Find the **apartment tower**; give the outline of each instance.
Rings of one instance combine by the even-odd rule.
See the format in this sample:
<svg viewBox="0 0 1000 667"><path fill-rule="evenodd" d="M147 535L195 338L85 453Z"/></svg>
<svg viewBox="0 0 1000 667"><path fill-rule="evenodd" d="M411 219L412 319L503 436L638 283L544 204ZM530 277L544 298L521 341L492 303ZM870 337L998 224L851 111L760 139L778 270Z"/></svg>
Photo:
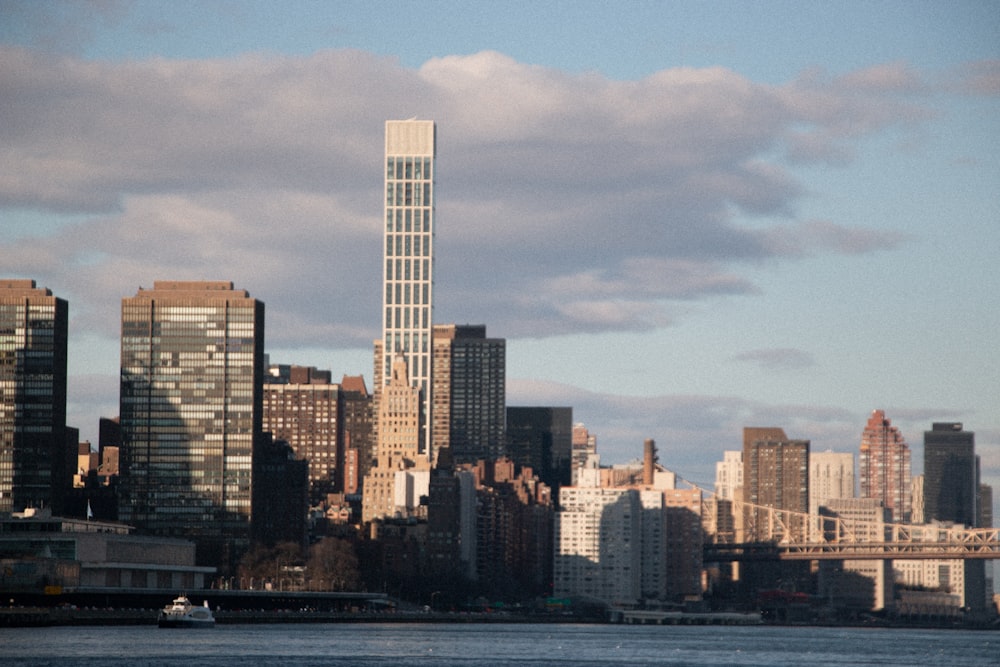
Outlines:
<svg viewBox="0 0 1000 667"><path fill-rule="evenodd" d="M37 288L34 280L0 279L0 514L30 508L50 507L57 512L62 511L62 492L71 482L70 457L75 455L77 442L67 442L66 411L68 304L47 289Z"/></svg>
<svg viewBox="0 0 1000 667"><path fill-rule="evenodd" d="M912 519L912 479L910 450L898 428L893 426L883 410L873 410L862 433L859 461L860 469L860 497L881 500L885 508L891 509L891 521L899 523L909 523Z"/></svg>
<svg viewBox="0 0 1000 667"><path fill-rule="evenodd" d="M156 281L152 289L140 289L136 295L122 300L120 419L123 438L120 519L152 534L190 538L198 545L200 563L227 568L249 543L252 511L253 457L262 433L262 393L264 369L264 305L228 282L192 282Z"/></svg>
<svg viewBox="0 0 1000 667"><path fill-rule="evenodd" d="M450 447L453 463L458 464L474 464L480 460L493 461L505 455L505 339L487 338L485 325L452 325L433 326L433 418L432 422L433 452L439 452L444 447Z"/></svg>
<svg viewBox="0 0 1000 667"><path fill-rule="evenodd" d="M782 429L767 427L763 428L749 427L744 429L743 463L744 467L744 500L753 505L746 514L745 529L753 533L748 541L772 539L783 536L773 531L788 530L794 532L789 537L804 539L807 527L790 521L782 528L775 524L773 528L768 518L769 510L786 510L799 514L807 514L809 507L809 484L808 465L810 444L808 440L789 440Z"/></svg>
<svg viewBox="0 0 1000 667"><path fill-rule="evenodd" d="M385 186L382 336L375 346L375 390L378 394L392 376L392 366L397 355L402 355L405 360L410 380L421 392L421 448L424 455L433 461L432 434L432 379L433 315L434 167L436 148L436 127L433 121L408 120L385 122Z"/></svg>

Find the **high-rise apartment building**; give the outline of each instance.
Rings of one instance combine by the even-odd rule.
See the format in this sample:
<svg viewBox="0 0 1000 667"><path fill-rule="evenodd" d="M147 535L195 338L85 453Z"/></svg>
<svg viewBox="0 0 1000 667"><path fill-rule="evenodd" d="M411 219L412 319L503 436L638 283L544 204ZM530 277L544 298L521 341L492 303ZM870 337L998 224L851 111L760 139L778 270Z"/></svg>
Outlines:
<svg viewBox="0 0 1000 667"><path fill-rule="evenodd" d="M789 440L781 428L765 428L749 427L744 429L743 463L744 467L744 500L752 505L745 514L744 530L754 532L749 538L757 540L769 540L781 536L773 533L768 517L769 510L787 510L791 512L804 514L808 512L809 490L808 482L809 440ZM786 528L796 534L790 536L803 541L808 526L785 523ZM775 523L774 531L781 531L781 527Z"/></svg>
<svg viewBox="0 0 1000 667"><path fill-rule="evenodd" d="M369 471L375 454L373 401L362 376L350 376L344 375L341 382L341 425L338 449L338 458L341 462L337 471L338 490L349 495L361 493L362 480Z"/></svg>
<svg viewBox="0 0 1000 667"><path fill-rule="evenodd" d="M0 279L0 513L18 511L30 508L50 507L57 513L62 512L62 492L69 486L73 469L68 467L70 458L75 455L76 442L67 443L66 414L68 305L65 300L55 297L49 289L37 288L34 280Z"/></svg>
<svg viewBox="0 0 1000 667"><path fill-rule="evenodd" d="M625 488L567 487L559 491L559 509L555 522L554 595L562 597L587 597L621 604L638 602L642 597L642 506L640 490ZM659 494L650 494L662 502Z"/></svg>
<svg viewBox="0 0 1000 667"><path fill-rule="evenodd" d="M819 514L819 508L833 499L849 499L855 497L855 473L854 458L851 453L827 452L811 452L809 456L809 514L815 516Z"/></svg>
<svg viewBox="0 0 1000 667"><path fill-rule="evenodd" d="M136 295L122 300L120 420L122 430L120 519L152 534L183 537L196 541L202 563L228 569L249 543L252 512L253 458L262 433L262 393L264 369L264 305L228 282L214 281L200 282L156 281L152 290L140 288Z"/></svg>
<svg viewBox="0 0 1000 667"><path fill-rule="evenodd" d="M932 431L924 431L924 495L925 521L953 522L970 527L977 527L977 510L976 503L979 486L979 466L974 447L974 432L964 431L962 423L932 423Z"/></svg>
<svg viewBox="0 0 1000 667"><path fill-rule="evenodd" d="M339 425L340 386L330 382L330 372L308 367L291 366L287 367L271 366L267 377L268 381L264 386L263 411L263 429L273 434L274 438L288 443L297 457L308 462L309 497L312 504L319 505L326 495L335 491L336 485L335 475L340 463L337 452ZM282 368L288 368L287 377L283 377Z"/></svg>
<svg viewBox="0 0 1000 667"><path fill-rule="evenodd" d="M884 410L874 410L870 416L862 434L859 459L860 471L860 497L880 500L892 512L892 521L899 523L909 523L912 518L912 479L910 450L902 435L886 416Z"/></svg>
<svg viewBox="0 0 1000 667"><path fill-rule="evenodd" d="M454 464L475 463L479 460L495 460L505 455L505 339L487 338L485 325L435 325L433 329L433 451L438 452L444 447L450 447Z"/></svg>
<svg viewBox="0 0 1000 667"><path fill-rule="evenodd" d="M433 461L431 431L433 400L432 368L434 204L434 177L436 146L436 128L433 121L408 120L385 122L385 180L382 336L375 349L375 390L378 394L392 375L392 366L397 355L403 355L409 370L410 381L422 392L422 453Z"/></svg>

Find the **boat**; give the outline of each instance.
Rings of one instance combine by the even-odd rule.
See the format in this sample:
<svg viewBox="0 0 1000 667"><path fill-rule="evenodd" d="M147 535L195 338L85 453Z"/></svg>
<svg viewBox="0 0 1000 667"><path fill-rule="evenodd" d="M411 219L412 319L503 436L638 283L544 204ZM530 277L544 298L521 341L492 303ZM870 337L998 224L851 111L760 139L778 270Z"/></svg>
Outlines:
<svg viewBox="0 0 1000 667"><path fill-rule="evenodd" d="M214 627L215 619L206 599L201 607L193 605L186 596L181 595L160 611L158 617L158 627L163 628L203 628Z"/></svg>

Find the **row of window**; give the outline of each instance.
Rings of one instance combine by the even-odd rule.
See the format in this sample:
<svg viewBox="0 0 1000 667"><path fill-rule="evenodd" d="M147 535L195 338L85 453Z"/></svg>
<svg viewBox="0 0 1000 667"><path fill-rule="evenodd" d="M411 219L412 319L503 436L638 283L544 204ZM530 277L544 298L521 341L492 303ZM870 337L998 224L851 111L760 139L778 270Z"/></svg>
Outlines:
<svg viewBox="0 0 1000 667"><path fill-rule="evenodd" d="M429 259L398 259L386 258L386 280L420 280L429 281L431 278L430 268L432 265Z"/></svg>
<svg viewBox="0 0 1000 667"><path fill-rule="evenodd" d="M390 306L409 305L413 304L427 308L429 303L430 284L426 283L417 284L413 283L387 282L385 286L385 305Z"/></svg>
<svg viewBox="0 0 1000 667"><path fill-rule="evenodd" d="M431 180L433 174L432 170L433 158L429 157L404 157L388 156L386 164L386 180Z"/></svg>
<svg viewBox="0 0 1000 667"><path fill-rule="evenodd" d="M428 180L420 183L402 182L397 183L391 182L386 183L386 206L429 206L431 202L431 184Z"/></svg>
<svg viewBox="0 0 1000 667"><path fill-rule="evenodd" d="M412 257L429 257L431 254L431 236L427 234L390 234L386 234L386 242L385 253L387 257L398 256L403 258Z"/></svg>
<svg viewBox="0 0 1000 667"><path fill-rule="evenodd" d="M432 210L426 207L417 209L411 208L387 208L386 213L386 231L400 233L407 232L428 233L432 232Z"/></svg>

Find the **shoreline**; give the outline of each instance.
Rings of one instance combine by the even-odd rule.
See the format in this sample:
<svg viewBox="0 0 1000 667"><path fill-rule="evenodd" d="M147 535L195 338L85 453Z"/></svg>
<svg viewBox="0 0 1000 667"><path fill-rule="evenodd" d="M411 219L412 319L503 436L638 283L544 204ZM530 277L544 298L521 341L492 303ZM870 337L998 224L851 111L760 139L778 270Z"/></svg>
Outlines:
<svg viewBox="0 0 1000 667"><path fill-rule="evenodd" d="M215 611L216 625L359 623L526 624L546 625L573 624L620 625L605 619L558 615L534 615L499 613L461 613L415 612L364 613L280 610ZM20 628L33 627L143 625L156 626L158 609L77 609L61 607L1 607L0 612L0 628ZM659 623L638 623L638 625L690 626L697 625L734 625L764 627L862 627L876 629L1000 630L998 623L957 622L953 619L903 621L899 620L855 623L821 622L771 622L753 621L752 615L744 615L744 619L735 619L732 614L691 613L673 616Z"/></svg>

